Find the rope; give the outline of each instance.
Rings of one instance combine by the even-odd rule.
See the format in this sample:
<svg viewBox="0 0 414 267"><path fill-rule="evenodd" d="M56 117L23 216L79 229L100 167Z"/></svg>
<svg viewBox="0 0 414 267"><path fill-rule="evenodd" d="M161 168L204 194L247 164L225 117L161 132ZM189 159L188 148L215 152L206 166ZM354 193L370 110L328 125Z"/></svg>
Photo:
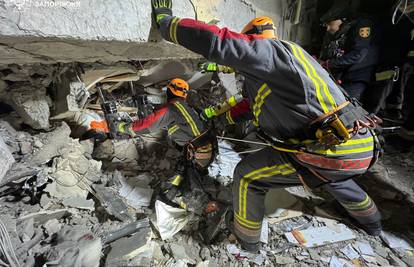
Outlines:
<svg viewBox="0 0 414 267"><path fill-rule="evenodd" d="M259 145L271 147L273 145L266 143L253 141L245 140L238 139L232 138L221 136L217 136L218 140L219 139L225 140L238 142L245 143L254 144Z"/></svg>
<svg viewBox="0 0 414 267"><path fill-rule="evenodd" d="M394 25L396 24L401 20L404 15L407 8L408 2L408 0L401 0L397 5L393 14L392 19L392 24ZM402 14L396 19L398 11L402 5L404 2L404 7L402 11L401 12Z"/></svg>
<svg viewBox="0 0 414 267"><path fill-rule="evenodd" d="M192 0L189 0L189 1L193 8L195 16L195 20L198 20L198 17L196 8Z"/></svg>

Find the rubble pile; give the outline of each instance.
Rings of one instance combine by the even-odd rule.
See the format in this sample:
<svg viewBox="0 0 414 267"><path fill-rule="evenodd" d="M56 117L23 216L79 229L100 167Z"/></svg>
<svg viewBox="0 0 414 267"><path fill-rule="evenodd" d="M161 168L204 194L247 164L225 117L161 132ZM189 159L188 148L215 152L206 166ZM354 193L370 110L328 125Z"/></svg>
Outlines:
<svg viewBox="0 0 414 267"><path fill-rule="evenodd" d="M50 71L50 67L36 66L21 69L17 66L0 71L0 102L10 104L10 109L5 108L0 115L0 225L0 265L15 266L210 266L414 266L414 248L410 240L414 240L412 208L405 200L407 196L393 188L375 187L368 190L378 204L384 216L385 230L382 237L370 237L339 216L331 204L332 200L319 192L307 192L300 186L286 190L277 189L266 197L266 217L263 223L261 240L262 248L259 254L252 254L240 249L233 235L221 225L222 231L210 245L205 243L201 234L205 217L201 213L170 206L158 197L160 183L172 175L179 152L156 135L140 137L136 139L96 141L73 138L74 127L63 121L49 118L50 114L56 112L57 99L48 95L55 71ZM233 143L219 141L219 159L211 166L209 179L204 180L206 189L213 198L227 204L231 203L231 175L237 162L245 155L237 153ZM412 175L412 165L403 154L393 158L385 156L383 163L393 176L395 161L408 167L404 171ZM207 101L215 101L209 88L233 82L232 78L226 77L226 83L207 84L207 89L200 89L199 97ZM145 83L152 84L154 73L146 69ZM163 67L154 65L155 72L162 71ZM196 77L193 84L205 84ZM382 190L375 194L376 188Z"/></svg>

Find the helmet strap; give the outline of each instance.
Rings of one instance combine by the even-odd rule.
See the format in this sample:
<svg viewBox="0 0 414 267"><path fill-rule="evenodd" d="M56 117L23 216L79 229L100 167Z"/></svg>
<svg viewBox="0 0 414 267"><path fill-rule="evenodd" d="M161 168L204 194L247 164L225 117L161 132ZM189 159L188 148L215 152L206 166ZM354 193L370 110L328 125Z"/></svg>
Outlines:
<svg viewBox="0 0 414 267"><path fill-rule="evenodd" d="M269 30L274 30L274 25L270 24L265 24L267 25L254 25L253 28L246 32L244 33L247 34L260 34L264 32L262 31Z"/></svg>

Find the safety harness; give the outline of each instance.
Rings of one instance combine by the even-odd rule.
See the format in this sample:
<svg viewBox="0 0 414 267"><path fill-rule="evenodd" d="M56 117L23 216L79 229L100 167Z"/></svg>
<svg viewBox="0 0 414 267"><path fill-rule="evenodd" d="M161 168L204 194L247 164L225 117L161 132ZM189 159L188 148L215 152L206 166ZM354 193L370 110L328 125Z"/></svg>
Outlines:
<svg viewBox="0 0 414 267"><path fill-rule="evenodd" d="M364 167L369 169L375 164L382 153L381 145L378 137L379 125L382 121L376 116L367 112L356 99L349 97L345 91L341 88L346 97L347 101L331 112L320 116L310 123L307 134L313 140L293 143L279 140L267 134L259 129L258 134L259 138L271 144L277 150L284 152L288 152L288 156L292 158L291 162L297 171L300 179L303 185L309 188L315 188L330 181L310 168L303 166L297 160L301 161L305 159L308 163L315 160L315 164L311 165L323 168L341 170L349 170L353 168ZM370 132L374 140L374 151L372 159L365 159L359 160L355 159L349 160L332 159L322 156L314 151L332 149L336 146L347 142L364 129ZM303 177L307 177L306 182Z"/></svg>
<svg viewBox="0 0 414 267"><path fill-rule="evenodd" d="M203 168L211 164L214 160L214 159L218 152L218 144L215 131L213 127L211 127L200 135L188 142L186 146L187 160L192 161L197 161L197 166ZM204 164L200 164L201 161Z"/></svg>

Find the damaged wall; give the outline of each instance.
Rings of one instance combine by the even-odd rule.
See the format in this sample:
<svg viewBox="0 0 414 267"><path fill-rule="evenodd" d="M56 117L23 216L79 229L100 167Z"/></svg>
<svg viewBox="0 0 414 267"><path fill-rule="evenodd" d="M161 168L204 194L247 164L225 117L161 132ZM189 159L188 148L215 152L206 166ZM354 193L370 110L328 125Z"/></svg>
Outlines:
<svg viewBox="0 0 414 267"><path fill-rule="evenodd" d="M110 1L96 0L88 1L72 0L60 1L44 0L40 1L26 0L0 2L0 34L1 38L0 49L3 64L15 63L19 64L40 62L45 63L78 61L83 62L103 61L108 62L136 60L182 58L191 58L197 56L178 46L165 42L155 43L150 41L159 40L160 36L151 26L151 12L150 1ZM281 18L282 10L281 3L286 1L255 1L238 0L234 1L216 0L194 0L198 19L208 22L214 19L219 22L219 26L226 26L239 31L248 21L258 15L266 15L276 19ZM173 13L181 17L196 17L190 1L174 1Z"/></svg>

